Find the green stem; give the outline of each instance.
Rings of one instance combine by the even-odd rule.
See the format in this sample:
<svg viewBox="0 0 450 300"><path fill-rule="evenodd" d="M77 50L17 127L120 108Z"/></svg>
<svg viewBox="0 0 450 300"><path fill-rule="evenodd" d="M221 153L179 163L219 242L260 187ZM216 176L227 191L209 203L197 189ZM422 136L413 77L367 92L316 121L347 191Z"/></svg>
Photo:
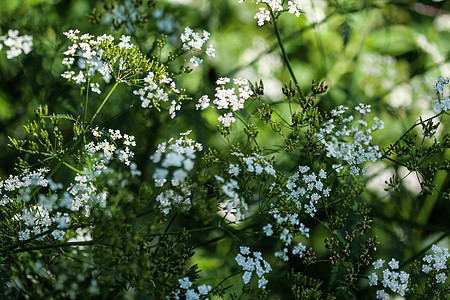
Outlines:
<svg viewBox="0 0 450 300"><path fill-rule="evenodd" d="M82 174L83 172L77 169L71 165L64 161L63 160L63 164L69 168L70 169L79 174Z"/></svg>
<svg viewBox="0 0 450 300"><path fill-rule="evenodd" d="M115 82L114 86L113 86L108 94L103 101L100 106L95 113L92 118L90 122L88 123L91 125L98 114L106 103L107 101L110 97L117 86L118 86L119 82Z"/></svg>
<svg viewBox="0 0 450 300"><path fill-rule="evenodd" d="M69 149L59 161L58 163L51 171L47 176L47 178L51 178L59 169L61 166L65 164L65 158L66 160L67 156L70 156L73 151L78 144L83 140L80 135L80 137L76 140L71 142L72 144ZM31 197L34 197L40 189L42 187L36 187L33 191ZM86 133L86 131L82 133L82 135L83 137Z"/></svg>
<svg viewBox="0 0 450 300"><path fill-rule="evenodd" d="M248 128L249 128L249 125L238 115L236 111L232 110L231 111L234 115L235 116ZM258 149L262 149L259 146L257 141L255 137L253 137L253 140Z"/></svg>
<svg viewBox="0 0 450 300"><path fill-rule="evenodd" d="M215 225L213 226L211 226L186 230L187 233L198 232L202 232L220 228L219 226ZM147 236L156 237L170 235L177 235L181 232L179 231L175 232L165 232L158 234L150 234Z"/></svg>
<svg viewBox="0 0 450 300"><path fill-rule="evenodd" d="M244 270L240 270L242 271L238 271L226 277L213 288L209 293L210 294L216 289L223 283L230 278L244 272Z"/></svg>
<svg viewBox="0 0 450 300"><path fill-rule="evenodd" d="M84 123L86 122L88 107L89 88L90 82L90 77L87 84L87 85L85 101L84 109L83 122ZM87 67L87 64L86 65Z"/></svg>
<svg viewBox="0 0 450 300"><path fill-rule="evenodd" d="M273 21L275 32L278 42L279 45L283 55L283 58L286 64L290 74L295 84L300 96L301 100L305 101L306 100L300 88L299 84L293 71L286 51L283 44L280 33L277 21L272 11L270 11Z"/></svg>
<svg viewBox="0 0 450 300"><path fill-rule="evenodd" d="M96 244L92 241L80 241L76 242L70 242L54 244L45 245L41 246L29 247L21 249L17 249L13 251L13 253L17 253L29 251L34 250L39 250L57 248L64 247L79 246L92 245Z"/></svg>
<svg viewBox="0 0 450 300"><path fill-rule="evenodd" d="M52 231L53 229L49 230L48 230L42 233L32 237L32 238L26 240L20 241L6 248L0 250L0 253L5 253L13 249L21 246L33 240L42 236L44 236Z"/></svg>
<svg viewBox="0 0 450 300"><path fill-rule="evenodd" d="M403 138L411 132L414 128L435 118L436 118L445 113L444 111L441 112L421 122L417 122L406 131L394 144L389 146L382 150L386 153L385 155L386 157L391 154L391 153L399 142L403 140Z"/></svg>

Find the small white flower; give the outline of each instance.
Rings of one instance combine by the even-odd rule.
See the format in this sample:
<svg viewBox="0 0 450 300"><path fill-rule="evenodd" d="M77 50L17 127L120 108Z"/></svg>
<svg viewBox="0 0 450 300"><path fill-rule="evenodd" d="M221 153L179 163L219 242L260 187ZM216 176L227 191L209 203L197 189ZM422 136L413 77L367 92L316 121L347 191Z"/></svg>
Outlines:
<svg viewBox="0 0 450 300"><path fill-rule="evenodd" d="M255 14L254 19L257 19L258 26L262 26L264 25L265 21L269 21L271 20L270 16L270 12L264 7L260 7L262 8L259 8L259 12Z"/></svg>
<svg viewBox="0 0 450 300"><path fill-rule="evenodd" d="M232 115L234 114L230 112L231 113L227 113L218 117L218 121L222 123L224 127L230 127L232 123L234 123L236 122L236 118Z"/></svg>
<svg viewBox="0 0 450 300"><path fill-rule="evenodd" d="M369 282L369 286L377 285L378 277L376 273L372 273L372 274L368 276Z"/></svg>
<svg viewBox="0 0 450 300"><path fill-rule="evenodd" d="M203 61L203 60L195 56L193 56L190 60L190 62L194 65L192 66L197 67L204 62Z"/></svg>
<svg viewBox="0 0 450 300"><path fill-rule="evenodd" d="M385 261L382 259L378 259L377 261L373 262L374 269L378 269L382 267Z"/></svg>
<svg viewBox="0 0 450 300"><path fill-rule="evenodd" d="M195 106L196 110L200 110L199 109L203 110L209 107L210 100L208 96L207 95L203 95L198 101L198 102Z"/></svg>
<svg viewBox="0 0 450 300"><path fill-rule="evenodd" d="M393 269L398 269L399 267L399 261L396 261L396 260L392 258L390 262L387 264Z"/></svg>
<svg viewBox="0 0 450 300"><path fill-rule="evenodd" d="M271 236L273 233L272 225L270 223L268 224L267 225L263 227L263 230L266 235L267 236Z"/></svg>
<svg viewBox="0 0 450 300"><path fill-rule="evenodd" d="M445 273L440 273L436 275L436 282L439 283L445 283L447 279L447 277Z"/></svg>
<svg viewBox="0 0 450 300"><path fill-rule="evenodd" d="M215 51L216 51L212 44L210 44L206 50L206 53L208 56L215 57Z"/></svg>
<svg viewBox="0 0 450 300"><path fill-rule="evenodd" d="M184 278L178 280L180 285L180 288L185 289L189 289L192 285L192 284L189 279L188 277L184 277Z"/></svg>

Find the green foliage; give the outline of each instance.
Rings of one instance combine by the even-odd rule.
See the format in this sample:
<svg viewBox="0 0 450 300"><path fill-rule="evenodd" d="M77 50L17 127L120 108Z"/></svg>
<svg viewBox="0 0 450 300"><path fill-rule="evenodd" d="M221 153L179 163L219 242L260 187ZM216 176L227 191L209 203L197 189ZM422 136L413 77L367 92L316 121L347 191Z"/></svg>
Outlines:
<svg viewBox="0 0 450 300"><path fill-rule="evenodd" d="M63 4L46 1L11 2L0 9L4 17L0 22L0 144L10 146L0 152L0 298L16 299L110 299L383 299L387 294L404 296L410 299L446 299L450 293L448 241L449 186L448 79L448 5L443 3L384 1L261 1L201 1L81 0ZM32 50L25 45L32 35Z"/></svg>

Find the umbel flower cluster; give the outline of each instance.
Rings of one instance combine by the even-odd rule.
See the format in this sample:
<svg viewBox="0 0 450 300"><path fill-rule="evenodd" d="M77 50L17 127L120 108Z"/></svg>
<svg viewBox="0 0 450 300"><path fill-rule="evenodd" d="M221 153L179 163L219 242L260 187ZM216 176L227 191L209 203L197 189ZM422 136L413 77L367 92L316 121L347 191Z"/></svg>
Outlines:
<svg viewBox="0 0 450 300"><path fill-rule="evenodd" d="M211 286L207 285L201 285L197 287L197 291L195 288L192 288L193 284L190 280L188 276L178 280L179 284L179 289L176 290L171 293L173 294L169 296L168 295L166 299L179 299L194 300L199 299L208 295L212 288ZM183 294L185 298L181 298ZM206 299L210 299L208 298L203 298Z"/></svg>
<svg viewBox="0 0 450 300"><path fill-rule="evenodd" d="M191 193L188 178L189 173L193 170L197 151L202 151L202 145L187 137L191 131L181 134L180 138L176 140L172 138L165 142L159 144L157 150L150 158L154 164L160 164L153 173L153 177L156 187L168 187L155 198L159 203L159 207L162 212L167 215L171 210L173 206L178 207L183 207L189 211L191 204L190 197Z"/></svg>
<svg viewBox="0 0 450 300"><path fill-rule="evenodd" d="M449 78L446 78L438 77L435 82L435 84L433 88L436 92L438 98L433 100L434 107L434 111L438 113L443 112L450 110L450 96L448 91L446 96L447 85L449 84L450 80Z"/></svg>
<svg viewBox="0 0 450 300"><path fill-rule="evenodd" d="M18 56L23 53L27 54L32 51L33 43L33 36L27 35L19 36L19 30L8 30L7 34L0 36L0 52L4 46L10 48L6 52L7 59L11 59Z"/></svg>
<svg viewBox="0 0 450 300"><path fill-rule="evenodd" d="M193 31L188 25L184 30L180 37L182 43L182 50L187 51L195 50L197 51L201 51L204 44L208 41L210 37L210 33L205 30L204 29L201 37L199 33ZM215 49L213 44L209 44L205 51L206 55L211 57L215 57ZM194 67L197 67L204 62L202 59L196 56L192 56L190 61Z"/></svg>
<svg viewBox="0 0 450 300"><path fill-rule="evenodd" d="M234 112L243 109L246 100L250 99L253 94L247 79L239 78L233 79L233 84L237 86L237 88L226 88L225 85L230 83L231 79L227 77L222 77L216 80L216 84L217 84L215 96L213 103L218 110L231 110L230 112L222 114L218 117L218 121L225 127L229 127L236 122L236 118L234 116ZM210 103L210 99L207 95L203 95L198 101L196 105L196 110L203 110L209 107Z"/></svg>
<svg viewBox="0 0 450 300"><path fill-rule="evenodd" d="M429 102L436 114L413 125L386 149L381 146L390 136L379 138L375 133L383 134L385 115L373 113L384 109L377 104L358 104L352 113L351 105L340 105L328 112L323 109L335 100L324 81L313 84L309 92L296 77L278 28L280 17L285 13L299 17L306 2L295 0L240 0L235 3L252 2L260 6L254 17L260 27L270 21L273 26L290 79L273 99L263 93L275 85L222 74L219 66L211 72L198 72L185 65L206 68L202 60L216 55L209 31L184 26L171 28L173 41L164 49L168 39L157 35L158 24L147 24L152 32L144 34L134 22L160 22L166 11L153 11L149 19L142 17L164 1L134 1L108 8L116 13L128 11L130 17L114 16L130 35L93 35L74 29L64 33L70 44L64 53L62 78L80 89L67 112L48 114L48 107L35 110L36 119L25 126L25 139L9 139L11 147L26 155L15 164L18 173L0 181L0 298L59 299L121 298L180 299L228 299L249 298L342 299L406 297L441 298L449 295L450 254L445 245L448 232L438 226L443 235L433 243L424 242L435 227L426 224L437 208L447 207L448 151L450 136L444 132L449 110L448 78L439 77L433 86L437 98ZM414 244L412 264L400 263L412 256L404 251L393 252L396 259L384 255L387 238L379 232L385 229L409 235L403 224L409 225L419 238ZM368 167L376 162L394 171L383 199L366 190L366 184L372 180ZM0 38L0 49L8 46L7 59L31 52L33 38L11 30ZM416 173L421 185L421 201L414 202L396 174L404 170ZM198 90L190 90L189 77L206 74ZM391 217L384 207L399 205L399 217ZM420 207L417 221L402 217ZM335 14L346 8L331 0ZM169 116L156 114L161 107L169 109ZM187 103L188 95L196 95L197 103ZM93 14L94 20L100 23L101 14ZM426 134L415 134L420 125ZM186 7L180 0L176 7Z"/></svg>
<svg viewBox="0 0 450 300"><path fill-rule="evenodd" d="M316 135L325 146L327 153L327 157L334 157L343 163L334 166L338 170L342 170L343 164L348 165L350 174L358 176L362 170L363 175L367 175L369 167L367 166L361 169L360 165L365 162L369 161L373 163L382 156L379 146L371 146L372 133L376 131L384 128L384 122L375 116L373 119L373 123L370 127L366 120L357 120L353 126L354 116L342 117L349 107L339 106L331 111L331 118L323 124L319 131ZM354 109L363 116L371 111L372 106L361 104ZM335 125L338 118L340 126Z"/></svg>
<svg viewBox="0 0 450 300"><path fill-rule="evenodd" d="M259 279L258 280L258 288L264 289L268 282L264 275L272 271L271 265L263 258L261 252L252 252L249 247L240 247L240 252L235 258L235 260L240 267L245 271L242 277L244 284L248 284L252 277L254 271Z"/></svg>
<svg viewBox="0 0 450 300"><path fill-rule="evenodd" d="M176 112L180 110L182 101L186 98L176 86L175 81L167 71L167 66L158 62L153 58L149 60L131 41L131 37L122 35L119 42L115 43L115 38L110 35L94 36L87 33L80 35L80 31L76 29L63 33L72 43L64 53L66 56L62 62L68 69L61 76L69 81L79 85L81 89L88 89L97 94L101 94L101 87L104 83L109 84L112 78L115 83L113 90L118 83L125 83L138 88L132 92L139 97L143 108L159 108L166 103L170 103L169 112L171 118L175 118ZM205 41L209 39L210 34L204 31L204 37L200 38L197 34L187 27L183 36L183 50L200 49ZM210 56L215 56L215 49L210 45L206 52Z"/></svg>
<svg viewBox="0 0 450 300"><path fill-rule="evenodd" d="M289 248L293 255L297 255L301 258L307 247L301 242L294 243L294 237L300 235L309 238L310 229L301 221L303 213L313 217L317 211L317 207L322 197L330 197L331 188L325 187L324 182L327 178L326 172L322 169L316 174L310 170L309 166L300 166L298 171L286 179L285 190L281 190L281 198L277 205L272 203L269 213L274 219L274 226L279 233L278 237L284 248L274 254L285 261L289 261ZM272 224L270 223L262 228L267 236L272 236L274 233Z"/></svg>
<svg viewBox="0 0 450 300"><path fill-rule="evenodd" d="M0 183L1 206L11 211L19 204L23 207L21 213L14 215L13 220L23 223L23 229L18 232L18 239L22 241L34 237L38 240L43 240L49 233L54 239L62 240L65 234L65 230L69 227L72 218L77 218L80 214L89 217L93 208L97 206L105 208L108 194L106 190L100 190L94 182L102 176L110 176L115 170L108 165L115 159L129 167L131 176L139 176L140 172L131 160L135 154L128 148L136 145L134 137L126 134L122 135L120 131L109 129L107 134L103 133L96 127L93 131L93 136L98 139L105 138L100 142L91 142L85 145L85 152L91 163L90 168L86 168L74 177L74 181L65 191L62 184L44 177L50 170L43 168L34 171L24 170L20 176L11 176ZM40 188L47 188L49 193L37 193ZM116 147L122 138L124 149ZM120 184L124 187L128 184L127 180L123 180Z"/></svg>
<svg viewBox="0 0 450 300"><path fill-rule="evenodd" d="M258 0L255 2L256 4L263 3L268 7L260 7L259 12L254 15L254 19L256 19L259 26L263 26L267 20L268 23L272 20L271 13L277 12L278 13L284 11L283 3L286 1L278 0ZM287 6L287 11L291 14L295 15L297 17L301 15L302 6L299 0L293 0L291 1L287 1ZM239 0L239 4L245 2L248 0Z"/></svg>
<svg viewBox="0 0 450 300"><path fill-rule="evenodd" d="M389 294L392 293L396 293L403 297L410 289L410 274L404 271L397 271L399 268L399 261L392 259L388 263L388 267L382 271L381 276L374 272L369 275L369 286L375 286L382 285L384 289L377 290L376 295L377 299L381 299L385 300L390 299ZM450 256L448 249L436 245L432 245L432 254L425 255L422 260L422 266L420 271L426 274L431 274L434 276L430 279L436 284L446 284L447 279L447 275L449 271L447 266ZM381 270L385 262L383 259L379 259L373 263L374 270ZM390 292L386 292L387 289Z"/></svg>

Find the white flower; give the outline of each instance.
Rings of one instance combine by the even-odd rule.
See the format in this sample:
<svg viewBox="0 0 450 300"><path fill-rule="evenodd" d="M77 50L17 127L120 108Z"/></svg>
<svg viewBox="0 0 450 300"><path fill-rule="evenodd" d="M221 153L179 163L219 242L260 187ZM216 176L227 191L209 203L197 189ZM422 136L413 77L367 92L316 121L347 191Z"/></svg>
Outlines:
<svg viewBox="0 0 450 300"><path fill-rule="evenodd" d="M289 6L288 12L295 15L297 17L301 16L300 15L300 10L302 9L302 5L300 4L298 0L294 0L292 1L288 1L288 8Z"/></svg>
<svg viewBox="0 0 450 300"><path fill-rule="evenodd" d="M235 260L240 267L241 265L244 271L245 271L242 277L244 284L248 284L250 282L253 272L260 278L258 282L258 288L265 288L267 281L263 275L269 273L272 269L269 263L263 259L261 252L254 252L252 257L251 255L252 253L248 247L240 247L241 251L235 258Z"/></svg>
<svg viewBox="0 0 450 300"><path fill-rule="evenodd" d="M4 45L10 48L6 51L7 59L11 59L18 56L22 53L27 54L32 50L32 45L33 37L28 35L19 36L19 30L8 30L7 34L3 36L0 36L0 41L4 40L3 41ZM0 50L4 47L1 45Z"/></svg>
<svg viewBox="0 0 450 300"><path fill-rule="evenodd" d="M180 285L180 288L185 289L187 289L192 286L192 284L189 279L188 277L184 277L184 278L178 280Z"/></svg>
<svg viewBox="0 0 450 300"><path fill-rule="evenodd" d="M230 82L230 78L224 77L220 77L222 78L218 78L216 82L217 85L225 85L225 84Z"/></svg>
<svg viewBox="0 0 450 300"><path fill-rule="evenodd" d="M396 261L396 260L392 258L390 262L387 264L393 269L398 269L399 267L399 261Z"/></svg>
<svg viewBox="0 0 450 300"><path fill-rule="evenodd" d="M373 262L374 269L378 269L382 267L385 261L382 259L378 259L377 261Z"/></svg>
<svg viewBox="0 0 450 300"><path fill-rule="evenodd" d="M178 170L174 171L173 176L171 182L172 186L178 186L183 183L188 175L189 174L185 171L181 169L176 169Z"/></svg>
<svg viewBox="0 0 450 300"><path fill-rule="evenodd" d="M203 60L195 56L193 56L190 60L190 62L194 65L192 66L197 67L204 62L203 61Z"/></svg>
<svg viewBox="0 0 450 300"><path fill-rule="evenodd" d="M198 287L199 294L204 295L206 295L211 291L212 287L208 285L202 285Z"/></svg>
<svg viewBox="0 0 450 300"><path fill-rule="evenodd" d="M369 286L377 285L378 277L376 273L372 273L372 274L368 276L369 282Z"/></svg>
<svg viewBox="0 0 450 300"><path fill-rule="evenodd" d="M218 121L222 123L224 127L230 127L232 123L235 123L236 121L236 117L235 119L232 112L228 113L227 113L218 117Z"/></svg>
<svg viewBox="0 0 450 300"><path fill-rule="evenodd" d="M270 223L265 226L263 228L264 233L268 236L271 236L273 233L272 225Z"/></svg>
<svg viewBox="0 0 450 300"><path fill-rule="evenodd" d="M99 88L99 83L92 83L90 84L91 90L91 91L97 93L97 94L101 94L101 92Z"/></svg>
<svg viewBox="0 0 450 300"><path fill-rule="evenodd" d="M252 276L252 272L251 272L245 271L247 272L244 272L243 276L242 276L244 284L248 284L250 281Z"/></svg>
<svg viewBox="0 0 450 300"><path fill-rule="evenodd" d="M240 169L239 165L235 164L231 164L230 163L228 172L230 175L237 176L238 176L240 171Z"/></svg>
<svg viewBox="0 0 450 300"><path fill-rule="evenodd" d="M440 273L436 275L436 282L439 283L445 283L447 279L447 277L445 273Z"/></svg>
<svg viewBox="0 0 450 300"><path fill-rule="evenodd" d="M216 51L211 43L206 50L206 53L208 56L215 57L215 51Z"/></svg>
<svg viewBox="0 0 450 300"><path fill-rule="evenodd" d="M196 110L200 110L199 109L203 110L209 107L210 100L208 96L207 95L203 95L198 101L198 102L195 106Z"/></svg>
<svg viewBox="0 0 450 300"><path fill-rule="evenodd" d="M389 294L386 293L385 290L378 290L376 293L376 298L379 299L385 300L389 300Z"/></svg>
<svg viewBox="0 0 450 300"><path fill-rule="evenodd" d="M258 280L258 288L262 288L263 288L263 290L268 282L267 280L264 276L262 277Z"/></svg>
<svg viewBox="0 0 450 300"><path fill-rule="evenodd" d="M266 21L270 21L270 13L265 7L261 7L260 9L259 7L259 12L255 14L254 19L257 19L258 26L263 26L265 22Z"/></svg>

